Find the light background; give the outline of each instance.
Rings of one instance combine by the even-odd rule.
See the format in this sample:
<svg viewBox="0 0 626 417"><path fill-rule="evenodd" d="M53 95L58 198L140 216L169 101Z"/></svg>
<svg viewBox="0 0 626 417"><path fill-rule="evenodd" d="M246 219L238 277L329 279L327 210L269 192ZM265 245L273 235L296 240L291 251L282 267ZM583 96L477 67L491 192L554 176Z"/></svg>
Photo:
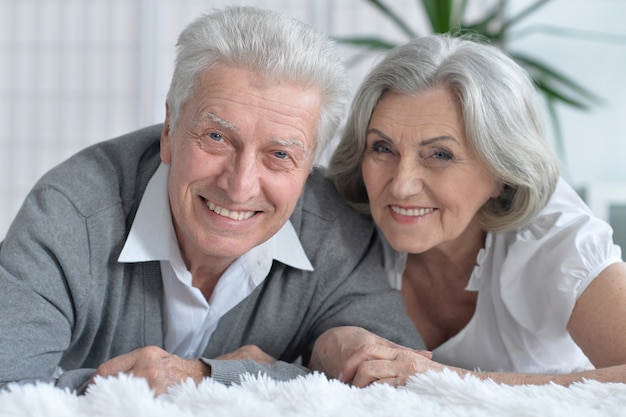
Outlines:
<svg viewBox="0 0 626 417"><path fill-rule="evenodd" d="M224 5L245 4L285 11L333 36L378 35L393 40L403 39L393 26L362 0L241 0L237 1L157 0L0 0L0 239L4 236L25 195L43 173L83 147L163 120L165 97L171 76L175 41L182 28L199 14ZM626 248L626 36L626 0L555 0L517 28L508 48L527 53L561 70L590 88L606 100L604 105L585 112L559 107L566 145L566 177L573 185L586 191L595 212L611 221L616 229L616 240ZM415 0L386 0L402 15L413 21L420 34L427 34L428 30ZM544 25L606 33L611 36L600 41L562 36L540 30ZM373 61L374 57L350 69L353 90ZM477 13L493 4L495 0L470 0L472 13ZM529 4L531 0L512 0L511 13ZM347 61L356 53L354 49L343 46L340 50Z"/></svg>

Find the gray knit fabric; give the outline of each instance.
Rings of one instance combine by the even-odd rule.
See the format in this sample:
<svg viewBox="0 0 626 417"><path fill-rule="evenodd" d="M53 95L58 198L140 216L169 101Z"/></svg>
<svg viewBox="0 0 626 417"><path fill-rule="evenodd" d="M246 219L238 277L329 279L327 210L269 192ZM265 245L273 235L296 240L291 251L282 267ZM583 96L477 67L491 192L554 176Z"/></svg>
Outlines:
<svg viewBox="0 0 626 417"><path fill-rule="evenodd" d="M161 126L154 126L87 148L47 173L30 192L0 247L0 385L12 382L47 381L78 390L87 382L97 366L112 357L149 345L163 346L162 313L163 288L158 262L124 264L116 262L147 184L159 163L159 142ZM316 271L301 271L276 262L263 284L222 318L204 354L205 361L211 365L213 378L226 384L237 382L243 373L264 373L278 379L288 379L307 372L306 368L290 363L300 357L306 362L315 338L328 328L339 325L360 325L397 342L421 349L424 345L406 316L400 294L388 287L381 268L381 248L370 220L353 212L341 203L332 187L316 169L311 175L291 220ZM248 361L217 361L211 359L247 344L254 344L280 361L272 365L262 365ZM59 366L65 371L59 379L53 376Z"/></svg>

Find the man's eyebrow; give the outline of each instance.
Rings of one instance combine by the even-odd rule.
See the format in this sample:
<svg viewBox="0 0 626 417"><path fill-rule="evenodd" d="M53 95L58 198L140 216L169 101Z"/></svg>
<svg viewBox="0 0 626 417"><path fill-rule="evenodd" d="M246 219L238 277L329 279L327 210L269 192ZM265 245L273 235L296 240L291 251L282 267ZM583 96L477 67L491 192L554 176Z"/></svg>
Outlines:
<svg viewBox="0 0 626 417"><path fill-rule="evenodd" d="M206 112L201 118L202 119L208 118L209 119L215 122L216 122L225 128L232 130L237 130L236 126L233 123L223 119L210 112Z"/></svg>
<svg viewBox="0 0 626 417"><path fill-rule="evenodd" d="M304 148L304 145L302 141L297 139L274 139L271 141L280 145L287 146L289 146L296 145L301 147Z"/></svg>
<svg viewBox="0 0 626 417"><path fill-rule="evenodd" d="M277 138L272 140L272 143L274 143L278 145L283 146L289 147L290 146L295 146L293 145L300 147L305 153L306 154L308 152L306 147L302 141L297 139L279 139Z"/></svg>

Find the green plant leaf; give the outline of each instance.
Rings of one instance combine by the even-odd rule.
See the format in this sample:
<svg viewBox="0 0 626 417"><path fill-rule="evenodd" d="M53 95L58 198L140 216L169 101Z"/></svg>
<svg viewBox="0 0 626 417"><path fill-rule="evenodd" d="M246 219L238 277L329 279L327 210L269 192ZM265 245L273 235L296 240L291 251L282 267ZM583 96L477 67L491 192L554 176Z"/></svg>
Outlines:
<svg viewBox="0 0 626 417"><path fill-rule="evenodd" d="M523 66L536 79L543 78L543 84L550 85L552 89L556 91L556 85L562 85L568 90L583 98L592 104L600 104L603 102L602 98L595 94L578 83L560 72L533 58L517 53L512 53L511 57ZM565 101L566 93L561 93L562 101L579 108L588 108L588 104L584 104L583 101L571 98Z"/></svg>
<svg viewBox="0 0 626 417"><path fill-rule="evenodd" d="M580 100L567 95L568 94L558 90L557 87L544 80L540 78L534 78L533 80L538 89L545 95L547 99L556 100L562 102L570 106L583 110L589 109L589 106Z"/></svg>
<svg viewBox="0 0 626 417"><path fill-rule="evenodd" d="M377 8L386 16L393 21L396 25L404 34L410 38L418 37L417 35L411 27L399 16L385 4L379 0L365 0L372 5Z"/></svg>
<svg viewBox="0 0 626 417"><path fill-rule="evenodd" d="M450 19L450 25L453 29L458 27L459 28L463 26L465 13L467 8L468 0L453 1Z"/></svg>
<svg viewBox="0 0 626 417"><path fill-rule="evenodd" d="M539 9L543 7L552 0L538 0L527 7L512 17L504 21L501 27L500 32L504 32L508 30L512 26L526 18L535 12ZM505 6L508 0L502 0L502 5Z"/></svg>
<svg viewBox="0 0 626 417"><path fill-rule="evenodd" d="M371 50L386 50L391 49L398 44L393 42L384 40L380 38L372 37L333 37L332 39L339 43L355 46L364 47Z"/></svg>
<svg viewBox="0 0 626 417"><path fill-rule="evenodd" d="M429 18L432 29L435 33L448 33L452 29L451 22L453 7L453 0L421 0L422 4Z"/></svg>
<svg viewBox="0 0 626 417"><path fill-rule="evenodd" d="M497 7L494 7L483 19L476 22L472 24L465 24L459 28L458 32L452 33L455 35L459 35L468 32L474 33L488 38L491 42L495 43L499 42L502 34L500 31L496 32L492 32L491 28L493 24L499 17L499 11Z"/></svg>

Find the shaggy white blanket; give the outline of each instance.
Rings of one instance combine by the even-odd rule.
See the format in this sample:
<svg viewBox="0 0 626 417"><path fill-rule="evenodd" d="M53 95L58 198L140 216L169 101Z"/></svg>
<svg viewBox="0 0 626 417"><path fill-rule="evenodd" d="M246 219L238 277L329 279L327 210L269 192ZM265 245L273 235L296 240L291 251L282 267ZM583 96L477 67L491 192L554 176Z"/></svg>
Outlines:
<svg viewBox="0 0 626 417"><path fill-rule="evenodd" d="M375 385L362 389L354 388L316 374L286 382L278 382L265 377L244 376L240 385L228 387L208 379L197 387L189 381L172 388L168 393L155 398L145 380L124 376L98 380L83 397L45 384L21 386L13 385L9 391L0 392L0 417L87 416L145 417L242 416L339 416L344 417L359 416L477 416L626 416L626 384L615 384L586 381L566 388L554 385L512 387L479 380L473 377L463 379L450 372L421 375L414 378L407 386L396 389L386 385Z"/></svg>

